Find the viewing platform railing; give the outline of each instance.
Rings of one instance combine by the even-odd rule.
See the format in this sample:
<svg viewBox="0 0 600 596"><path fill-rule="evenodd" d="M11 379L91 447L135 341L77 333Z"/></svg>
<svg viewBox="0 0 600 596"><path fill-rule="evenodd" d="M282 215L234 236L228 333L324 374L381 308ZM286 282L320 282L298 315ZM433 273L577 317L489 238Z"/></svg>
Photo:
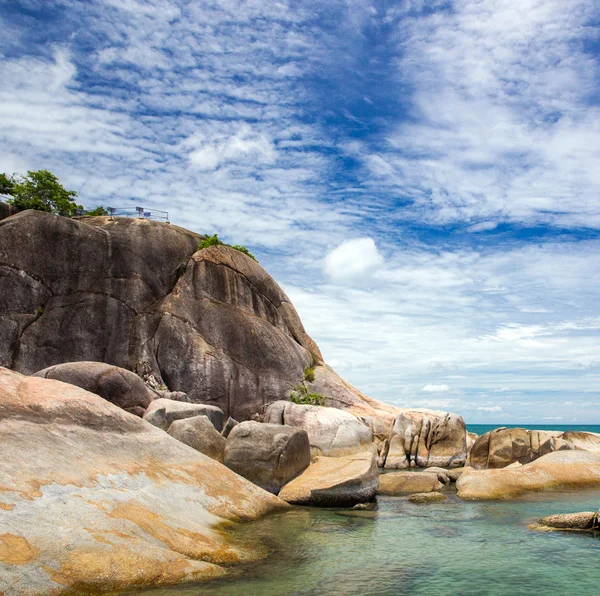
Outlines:
<svg viewBox="0 0 600 596"><path fill-rule="evenodd" d="M154 209L146 209L142 207L130 208L131 207L123 208L107 207L106 209L110 218L119 217L133 217L143 219L148 219L170 223L169 217L169 213L166 211ZM76 215L81 216L89 215L90 211L78 210Z"/></svg>

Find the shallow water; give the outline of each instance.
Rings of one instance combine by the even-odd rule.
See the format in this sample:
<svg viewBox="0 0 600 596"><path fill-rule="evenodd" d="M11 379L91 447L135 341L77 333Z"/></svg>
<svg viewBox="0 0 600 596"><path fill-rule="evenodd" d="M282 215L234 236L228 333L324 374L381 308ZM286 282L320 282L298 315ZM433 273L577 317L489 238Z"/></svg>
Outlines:
<svg viewBox="0 0 600 596"><path fill-rule="evenodd" d="M264 561L235 569L228 578L192 586L146 590L135 594L150 596L236 596L419 595L479 595L550 594L587 595L600 593L600 536L562 532L541 533L528 530L527 525L545 515L579 511L594 511L600 507L600 491L559 493L537 495L526 500L503 502L461 502L453 493L446 503L415 506L403 498L379 498L377 511L360 511L299 508L244 525L239 533L242 539L264 541L273 548L273 554Z"/></svg>

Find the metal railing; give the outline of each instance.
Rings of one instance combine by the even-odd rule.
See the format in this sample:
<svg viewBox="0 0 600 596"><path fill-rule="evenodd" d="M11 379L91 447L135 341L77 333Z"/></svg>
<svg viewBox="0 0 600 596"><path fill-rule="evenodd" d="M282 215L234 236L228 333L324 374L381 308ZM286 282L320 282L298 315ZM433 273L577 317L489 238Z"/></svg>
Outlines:
<svg viewBox="0 0 600 596"><path fill-rule="evenodd" d="M154 209L147 209L142 207L130 208L123 208L107 207L108 215L111 219L117 217L134 217L142 219L148 219L170 223L169 217L169 213L166 211ZM90 211L81 210L77 210L77 215L82 216L89 215Z"/></svg>

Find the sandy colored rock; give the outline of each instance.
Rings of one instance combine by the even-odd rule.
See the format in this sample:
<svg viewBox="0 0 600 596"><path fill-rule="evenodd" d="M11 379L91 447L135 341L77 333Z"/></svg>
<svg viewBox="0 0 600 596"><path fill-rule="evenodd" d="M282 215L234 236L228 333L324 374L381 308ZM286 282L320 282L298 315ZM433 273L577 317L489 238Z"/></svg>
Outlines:
<svg viewBox="0 0 600 596"><path fill-rule="evenodd" d="M304 429L308 435L310 443L312 456L316 457L321 455L334 457L357 453L375 449L373 442L373 434L370 428L349 412L334 408L300 404L284 401L277 401L266 409L264 418L265 422L273 424L283 424Z"/></svg>
<svg viewBox="0 0 600 596"><path fill-rule="evenodd" d="M448 471L448 476L451 482L457 482L457 481L461 476L466 469L467 468L457 468Z"/></svg>
<svg viewBox="0 0 600 596"><path fill-rule="evenodd" d="M176 420L172 422L168 429L168 434L174 438L213 459L223 464L226 440L215 428L212 422L205 415L188 418Z"/></svg>
<svg viewBox="0 0 600 596"><path fill-rule="evenodd" d="M557 514L544 517L538 521L538 525L544 528L567 530L590 531L600 530L600 522L598 518L598 512L577 512L579 513L561 514Z"/></svg>
<svg viewBox="0 0 600 596"><path fill-rule="evenodd" d="M216 462L173 439L169 435L103 399L73 385L36 377L28 377L0 368L0 587L5 596L43 595L63 593L90 594L104 590L123 591L139 587L213 578L225 573L224 565L253 559L261 554L260 544L254 553L236 544L222 522L252 519L286 506L282 501L252 484Z"/></svg>
<svg viewBox="0 0 600 596"><path fill-rule="evenodd" d="M438 478L437 474L426 472L415 472L402 471L398 472L391 472L380 474L379 479L379 494L387 496L395 496L416 493L420 493L438 491L443 488L443 484Z"/></svg>
<svg viewBox="0 0 600 596"><path fill-rule="evenodd" d="M157 427L166 431L174 421L197 416L206 416L211 422L217 431L221 432L224 421L224 412L215 406L206 404L189 403L160 398L152 402L146 411L143 416L144 420Z"/></svg>
<svg viewBox="0 0 600 596"><path fill-rule="evenodd" d="M384 467L388 469L405 469L411 467L461 467L465 465L467 455L466 438L466 428L462 417L454 414L421 409L402 411L396 418L393 425L388 452Z"/></svg>
<svg viewBox="0 0 600 596"><path fill-rule="evenodd" d="M554 452L543 456L534 461L516 468L493 469L483 470L467 469L457 482L458 496L468 500L502 499L515 498L528 492L552 490L600 487L600 453L575 450Z"/></svg>
<svg viewBox="0 0 600 596"><path fill-rule="evenodd" d="M342 506L371 501L376 496L379 484L379 478L377 470L376 455L371 452L365 452L352 455L337 457L319 457L299 476L284 486L279 494L280 498L290 503L298 505L333 506Z"/></svg>
<svg viewBox="0 0 600 596"><path fill-rule="evenodd" d="M139 376L125 369L100 362L90 362L83 361L62 364L50 367L37 372L34 376L57 380L75 385L97 395L131 413L142 416L154 398L154 394L145 384Z"/></svg>
<svg viewBox="0 0 600 596"><path fill-rule="evenodd" d="M447 500L447 496L439 492L427 492L425 493L420 493L409 495L408 500L412 503L422 504L433 503L438 503Z"/></svg>
<svg viewBox="0 0 600 596"><path fill-rule="evenodd" d="M269 424L252 421L245 421L235 426L231 431L226 442L224 456L225 465L247 479L268 491L277 494L283 485L290 481L307 468L310 463L310 446L308 436L304 430L288 426Z"/></svg>
<svg viewBox="0 0 600 596"><path fill-rule="evenodd" d="M450 481L449 470L443 468L432 466L434 467L429 467L425 470L429 473L435 473L437 476L439 481L443 484L448 484Z"/></svg>

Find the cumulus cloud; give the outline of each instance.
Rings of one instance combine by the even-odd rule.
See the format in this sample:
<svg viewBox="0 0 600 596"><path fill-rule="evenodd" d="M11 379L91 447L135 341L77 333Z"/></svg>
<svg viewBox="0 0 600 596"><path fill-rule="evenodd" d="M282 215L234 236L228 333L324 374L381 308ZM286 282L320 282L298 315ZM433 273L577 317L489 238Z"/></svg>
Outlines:
<svg viewBox="0 0 600 596"><path fill-rule="evenodd" d="M337 282L363 279L372 276L377 270L383 264L384 260L372 238L358 238L344 242L331 251L325 258L323 266L325 274L332 280Z"/></svg>
<svg viewBox="0 0 600 596"><path fill-rule="evenodd" d="M479 411L494 413L502 412L502 407L498 406L481 406L477 407L478 412Z"/></svg>
<svg viewBox="0 0 600 596"><path fill-rule="evenodd" d="M451 388L447 385L443 384L439 385L433 384L426 384L422 389L423 392L439 393L444 392L448 392Z"/></svg>

